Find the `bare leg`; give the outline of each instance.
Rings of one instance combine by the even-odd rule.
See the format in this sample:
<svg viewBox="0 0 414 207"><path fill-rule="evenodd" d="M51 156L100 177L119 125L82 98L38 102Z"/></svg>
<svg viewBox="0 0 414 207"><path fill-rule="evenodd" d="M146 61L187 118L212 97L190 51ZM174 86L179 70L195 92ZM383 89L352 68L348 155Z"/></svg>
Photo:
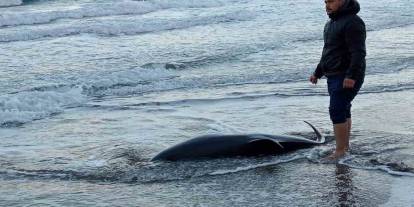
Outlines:
<svg viewBox="0 0 414 207"><path fill-rule="evenodd" d="M336 148L334 153L327 158L332 159L337 159L345 155L346 152L349 148L349 125L348 121L343 123L338 124L334 124L333 129L334 127L334 131L336 142Z"/></svg>

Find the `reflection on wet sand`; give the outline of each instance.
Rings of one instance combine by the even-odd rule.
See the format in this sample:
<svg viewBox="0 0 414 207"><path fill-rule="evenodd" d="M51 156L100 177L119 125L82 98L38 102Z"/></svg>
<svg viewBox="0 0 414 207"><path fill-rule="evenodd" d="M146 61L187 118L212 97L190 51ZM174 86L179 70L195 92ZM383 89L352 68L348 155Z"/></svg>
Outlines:
<svg viewBox="0 0 414 207"><path fill-rule="evenodd" d="M356 201L355 197L353 193L355 188L352 182L352 172L349 166L338 164L336 165L335 176L336 174L335 181L335 185L337 190L338 202L338 206L345 207L350 206L354 206L356 205Z"/></svg>

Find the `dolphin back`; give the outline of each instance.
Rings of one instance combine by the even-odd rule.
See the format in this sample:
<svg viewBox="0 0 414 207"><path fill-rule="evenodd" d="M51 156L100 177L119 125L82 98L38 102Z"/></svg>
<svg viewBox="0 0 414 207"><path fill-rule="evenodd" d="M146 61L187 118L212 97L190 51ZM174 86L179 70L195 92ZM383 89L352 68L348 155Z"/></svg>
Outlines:
<svg viewBox="0 0 414 207"><path fill-rule="evenodd" d="M264 155L279 154L303 148L311 147L311 146L325 143L325 137L311 124L305 121L313 130L317 137L317 141L297 136L284 136L260 134L228 135L207 135L194 138L178 144L163 151L156 155L152 160L167 160L171 161L184 160L191 160L207 158L232 157L237 156L253 156Z"/></svg>
<svg viewBox="0 0 414 207"><path fill-rule="evenodd" d="M152 160L167 160L171 161L182 160L190 160L208 158L230 157L239 156L249 156L275 154L279 153L283 149L280 144L276 141L267 137L247 134L245 135L209 135L197 137L173 146L157 154Z"/></svg>

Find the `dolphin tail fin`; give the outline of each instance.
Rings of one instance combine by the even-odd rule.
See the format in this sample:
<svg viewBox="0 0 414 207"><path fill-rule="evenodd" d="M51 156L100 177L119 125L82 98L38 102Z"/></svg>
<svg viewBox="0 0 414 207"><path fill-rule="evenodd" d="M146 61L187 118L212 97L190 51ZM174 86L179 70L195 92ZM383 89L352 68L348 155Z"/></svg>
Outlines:
<svg viewBox="0 0 414 207"><path fill-rule="evenodd" d="M310 123L306 121L303 121L310 126L314 131L317 136L317 140L321 143L324 143L325 141L325 136L324 136L319 132L321 131L319 131Z"/></svg>

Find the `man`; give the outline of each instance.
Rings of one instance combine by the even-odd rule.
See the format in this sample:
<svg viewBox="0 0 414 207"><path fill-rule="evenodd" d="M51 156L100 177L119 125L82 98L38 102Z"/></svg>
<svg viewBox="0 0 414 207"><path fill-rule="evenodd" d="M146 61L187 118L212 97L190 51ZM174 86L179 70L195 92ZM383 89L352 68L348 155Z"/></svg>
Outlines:
<svg viewBox="0 0 414 207"><path fill-rule="evenodd" d="M360 10L359 3L355 0L325 0L326 11L330 19L326 24L324 30L324 45L321 59L316 69L309 79L311 83L316 84L322 76L326 76L330 98L329 114L333 124L336 146L335 152L327 158L333 160L343 157L349 149L349 140L352 121L351 120L351 102L357 94L364 80L366 63L365 59L366 53L365 43L366 35L365 25L363 21L357 14Z"/></svg>

